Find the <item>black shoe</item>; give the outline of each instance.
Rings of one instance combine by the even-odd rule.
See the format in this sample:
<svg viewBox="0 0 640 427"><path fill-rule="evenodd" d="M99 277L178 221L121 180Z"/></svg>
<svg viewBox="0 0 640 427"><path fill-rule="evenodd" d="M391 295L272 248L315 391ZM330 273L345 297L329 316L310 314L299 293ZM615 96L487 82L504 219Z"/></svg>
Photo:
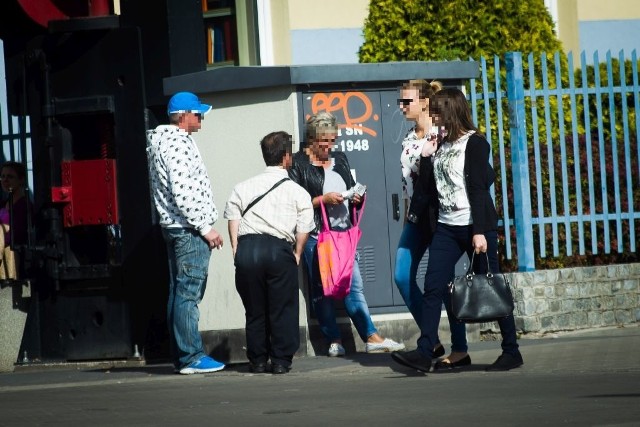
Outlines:
<svg viewBox="0 0 640 427"><path fill-rule="evenodd" d="M392 353L391 356L396 362L405 366L413 368L423 372L429 372L431 365L431 358L425 356L418 350L414 350L412 351L397 351Z"/></svg>
<svg viewBox="0 0 640 427"><path fill-rule="evenodd" d="M434 366L434 370L454 369L466 366L471 365L471 359L469 355L467 355L459 360L455 362L450 362L445 359L440 361L436 362Z"/></svg>
<svg viewBox="0 0 640 427"><path fill-rule="evenodd" d="M507 371L518 367L523 365L523 361L522 357L520 353L514 355L506 353L502 353L494 363L486 368L486 371Z"/></svg>
<svg viewBox="0 0 640 427"><path fill-rule="evenodd" d="M249 371L252 373L266 373L267 369L267 367L266 363L262 362L260 363L250 363L249 366Z"/></svg>
<svg viewBox="0 0 640 427"><path fill-rule="evenodd" d="M272 367L272 373L277 375L278 374L286 374L288 371L289 373L290 368L284 366L279 364L273 364Z"/></svg>
<svg viewBox="0 0 640 427"><path fill-rule="evenodd" d="M443 345L441 344L439 344L433 351L433 358L438 358L444 355L445 353L445 349Z"/></svg>

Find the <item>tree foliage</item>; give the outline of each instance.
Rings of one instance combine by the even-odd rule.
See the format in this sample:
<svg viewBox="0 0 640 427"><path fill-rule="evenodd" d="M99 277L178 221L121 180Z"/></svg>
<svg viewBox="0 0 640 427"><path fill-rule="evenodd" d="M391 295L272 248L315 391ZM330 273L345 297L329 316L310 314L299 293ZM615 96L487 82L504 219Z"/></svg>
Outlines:
<svg viewBox="0 0 640 427"><path fill-rule="evenodd" d="M379 62L417 60L449 60L502 54L509 51L534 52L554 52L563 49L554 32L552 19L542 0L495 0L491 1L471 0L371 0L364 30L364 42L359 51L360 62Z"/></svg>

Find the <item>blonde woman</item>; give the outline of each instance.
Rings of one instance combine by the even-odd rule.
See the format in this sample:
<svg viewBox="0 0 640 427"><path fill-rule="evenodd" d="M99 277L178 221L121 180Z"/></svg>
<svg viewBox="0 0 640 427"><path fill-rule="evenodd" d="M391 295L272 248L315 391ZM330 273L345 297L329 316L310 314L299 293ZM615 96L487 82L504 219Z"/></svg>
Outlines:
<svg viewBox="0 0 640 427"><path fill-rule="evenodd" d="M357 193L350 202L340 194L355 185L346 155L340 151L331 151L336 139L338 127L334 116L327 112L320 112L309 117L306 123L306 146L293 156L293 166L289 171L290 177L310 194L314 210L315 229L311 232L305 246L303 257L308 275L312 305L322 332L329 345L327 354L331 357L344 356L345 352L339 328L337 324L333 299L324 296L319 272L317 252L317 235L322 226L320 200L325 206L331 229L349 229L352 225L349 204L361 205L362 199ZM364 285L356 258L354 265L350 292L344 299L345 308L365 346L365 351L369 353L391 352L404 349L405 345L381 336L372 321L364 293Z"/></svg>

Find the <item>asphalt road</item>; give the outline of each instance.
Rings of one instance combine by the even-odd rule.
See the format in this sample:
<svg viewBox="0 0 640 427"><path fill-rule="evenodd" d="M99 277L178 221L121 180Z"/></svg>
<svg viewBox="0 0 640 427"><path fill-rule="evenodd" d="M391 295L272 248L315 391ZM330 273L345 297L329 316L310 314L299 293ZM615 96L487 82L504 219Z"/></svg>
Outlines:
<svg viewBox="0 0 640 427"><path fill-rule="evenodd" d="M470 353L474 363L469 369L452 372L423 374L396 364L387 354L353 354L343 358L313 357L296 359L292 371L286 375L250 374L246 364L234 365L219 373L187 376L175 375L169 365L116 368L26 370L0 375L0 426L172 426L195 425L236 426L432 426L538 426L542 425L605 426L640 426L640 327L610 328L519 341L526 365L511 372L488 373L483 369L499 355L499 342L470 343Z"/></svg>

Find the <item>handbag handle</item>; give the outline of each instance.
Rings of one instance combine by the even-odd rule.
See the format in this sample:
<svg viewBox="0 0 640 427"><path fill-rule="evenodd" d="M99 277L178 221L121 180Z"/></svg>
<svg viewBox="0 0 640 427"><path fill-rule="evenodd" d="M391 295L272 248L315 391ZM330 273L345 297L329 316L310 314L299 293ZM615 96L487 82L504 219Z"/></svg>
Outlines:
<svg viewBox="0 0 640 427"><path fill-rule="evenodd" d="M475 258L475 250L472 254L472 257L470 261L470 264L467 271L466 276L468 277L472 275L475 275L475 272L473 270L474 256ZM486 258L487 264L487 271L486 276L489 278L493 277L493 273L491 270L490 266L487 252L484 252Z"/></svg>
<svg viewBox="0 0 640 427"><path fill-rule="evenodd" d="M359 225L362 216L362 212L365 206L366 196L367 195L363 195L361 207L360 211L361 211L360 215L357 215L357 211L355 205L352 206L353 212L353 217L357 222L353 225L354 227ZM323 221L323 231L329 231L329 224L322 196L320 200L320 205Z"/></svg>

